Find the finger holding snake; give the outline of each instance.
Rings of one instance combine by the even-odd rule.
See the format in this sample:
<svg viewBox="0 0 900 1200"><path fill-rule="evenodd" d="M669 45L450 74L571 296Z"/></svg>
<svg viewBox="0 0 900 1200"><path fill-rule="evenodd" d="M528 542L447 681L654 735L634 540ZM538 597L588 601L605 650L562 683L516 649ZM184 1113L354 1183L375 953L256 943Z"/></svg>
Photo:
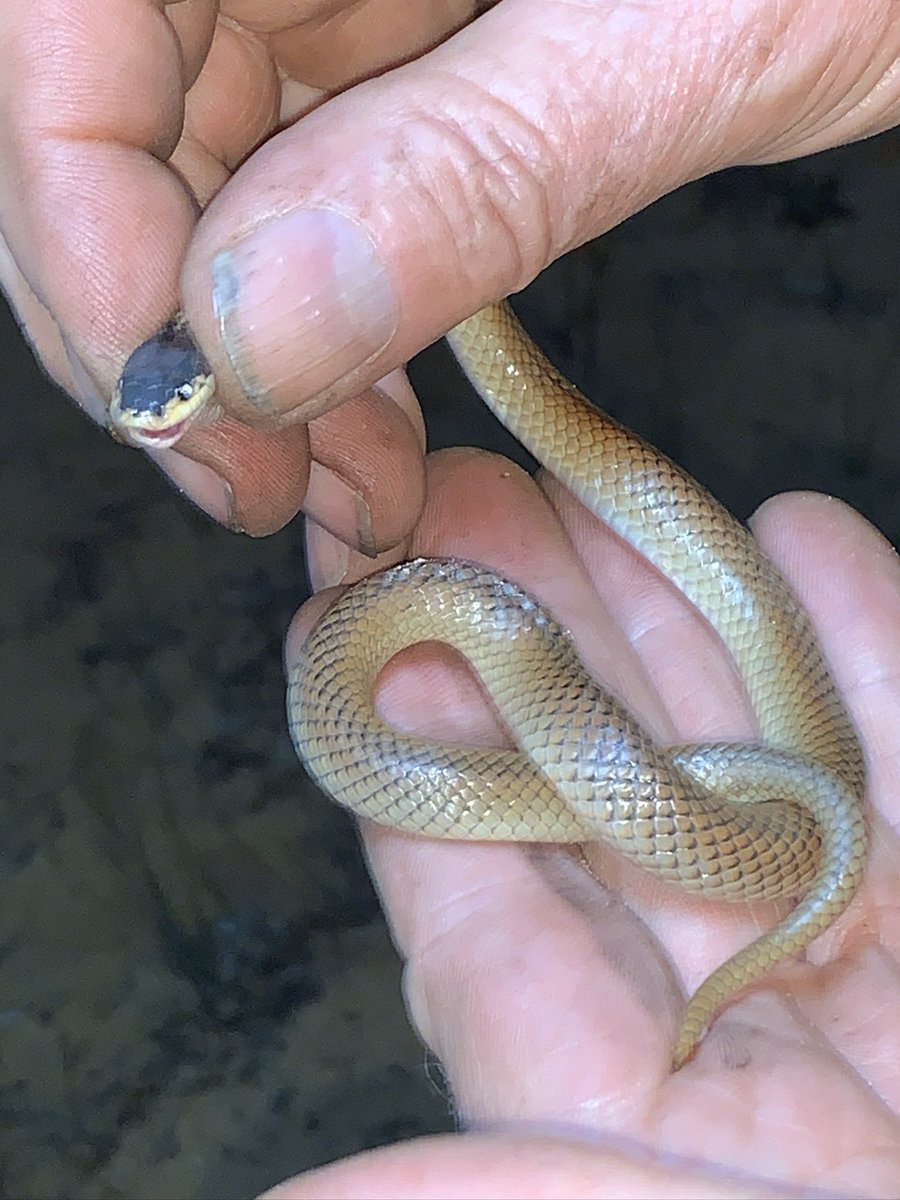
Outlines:
<svg viewBox="0 0 900 1200"><path fill-rule="evenodd" d="M385 67L391 53L405 58L467 17L469 2L429 5L387 44L375 40L348 54L362 18L371 21L375 6L386 19L407 5L312 0L299 11L295 3L134 0L89 0L75 7L56 0L9 0L0 11L0 124L0 282L48 373L99 423L103 424L125 359L179 307L179 272L199 212L264 138L355 78ZM421 504L422 431L418 407L405 379L394 373L377 388L359 388L347 412L303 430L252 429L226 415L211 424L212 406L174 449L161 438L140 443L177 485L218 521L258 536L280 528L302 506L345 542L371 554L405 535ZM317 67L315 79L292 74L288 45L302 36Z"/></svg>

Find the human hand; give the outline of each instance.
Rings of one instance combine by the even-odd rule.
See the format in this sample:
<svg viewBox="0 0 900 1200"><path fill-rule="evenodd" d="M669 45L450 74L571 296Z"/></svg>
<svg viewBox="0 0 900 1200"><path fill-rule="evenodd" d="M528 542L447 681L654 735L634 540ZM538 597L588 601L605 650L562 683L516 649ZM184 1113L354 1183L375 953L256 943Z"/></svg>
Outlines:
<svg viewBox="0 0 900 1200"><path fill-rule="evenodd" d="M45 366L100 421L127 354L182 303L216 372L226 416L153 457L215 518L258 535L281 527L300 507L344 543L374 554L400 541L414 525L422 502L422 424L413 396L395 367L483 302L521 288L548 262L686 180L735 163L758 163L800 155L887 128L900 112L900 21L894 0L804 0L643 5L504 0L429 54L481 7L476 0L439 0L413 6L403 0L183 0L175 2L6 0L0 19L0 229L0 279ZM215 196L192 241L194 215Z"/></svg>
<svg viewBox="0 0 900 1200"><path fill-rule="evenodd" d="M835 677L868 750L872 848L865 884L847 914L809 950L808 962L783 966L717 1018L693 1062L671 1076L668 1061L685 996L718 964L775 920L777 906L721 906L681 894L607 852L597 863L598 883L565 851L418 839L369 826L364 829L370 859L405 965L405 988L412 1019L443 1066L466 1133L390 1146L305 1175L271 1192L281 1200L328 1195L412 1197L794 1196L820 1187L835 1195L894 1195L900 1173L896 1115L900 1102L900 936L891 915L899 888L896 825L900 800L900 686L900 561L880 535L843 504L823 496L795 493L766 503L754 519L754 531L812 616ZM455 450L429 459L428 502L407 554L452 555L485 563L528 588L571 630L584 660L662 740L697 742L752 735L750 712L725 652L695 611L638 556L545 475L536 484L503 458ZM469 743L503 744L501 733L470 674L454 659L419 647L389 671L379 693L381 712L400 727ZM288 642L289 663L301 653L302 639L334 594L324 591L301 610ZM348 581L373 569L358 555L349 562Z"/></svg>

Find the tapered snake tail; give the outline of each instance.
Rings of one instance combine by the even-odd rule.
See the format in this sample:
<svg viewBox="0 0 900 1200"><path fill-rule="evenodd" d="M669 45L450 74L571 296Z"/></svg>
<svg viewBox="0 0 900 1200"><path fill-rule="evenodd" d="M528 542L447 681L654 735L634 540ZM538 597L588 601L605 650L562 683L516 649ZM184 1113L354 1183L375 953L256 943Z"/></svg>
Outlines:
<svg viewBox="0 0 900 1200"><path fill-rule="evenodd" d="M729 999L786 958L799 953L831 925L850 903L862 880L867 848L867 820L857 793L844 780L813 757L743 742L669 748L674 760L693 781L744 804L771 795L814 818L820 845L804 847L814 857L815 871L810 884L802 889L803 897L788 916L716 969L689 999L675 1042L672 1059L675 1071L691 1057L713 1017ZM772 810L773 817L779 805L765 805L758 811ZM783 895L793 894L793 888L784 887Z"/></svg>

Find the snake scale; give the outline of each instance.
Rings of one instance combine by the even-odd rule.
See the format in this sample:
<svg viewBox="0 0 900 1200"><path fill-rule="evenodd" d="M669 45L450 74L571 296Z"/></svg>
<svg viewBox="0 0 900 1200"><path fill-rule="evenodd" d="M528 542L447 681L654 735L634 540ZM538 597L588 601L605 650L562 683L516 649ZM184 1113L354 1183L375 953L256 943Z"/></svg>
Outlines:
<svg viewBox="0 0 900 1200"><path fill-rule="evenodd" d="M865 771L861 746L831 678L809 619L748 531L680 467L589 403L544 357L503 302L486 307L447 334L455 355L484 401L526 448L591 510L662 572L704 616L730 653L742 678L758 724L759 742L659 747L617 700L587 673L567 632L526 590L480 566L451 559L417 559L369 577L343 592L312 631L288 683L288 721L299 757L322 788L347 809L383 825L432 837L553 843L607 842L657 876L703 896L744 902L786 896L800 898L788 916L714 971L689 999L671 1058L676 1070L691 1057L712 1019L731 997L778 962L802 950L845 910L862 880L866 856ZM464 654L518 744L515 751L438 744L396 731L378 718L372 698L379 671L398 651L417 642L438 640ZM213 379L177 319L169 325L172 412L157 399L147 440L180 436L188 415L207 404ZM121 388L112 415L120 435L142 445L138 422L148 427L147 404L123 401Z"/></svg>

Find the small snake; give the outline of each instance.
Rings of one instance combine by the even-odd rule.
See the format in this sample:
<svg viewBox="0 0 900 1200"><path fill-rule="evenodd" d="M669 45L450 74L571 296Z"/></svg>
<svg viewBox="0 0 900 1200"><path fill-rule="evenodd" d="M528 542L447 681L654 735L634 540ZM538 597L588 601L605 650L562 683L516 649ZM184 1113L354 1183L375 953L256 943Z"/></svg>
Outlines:
<svg viewBox="0 0 900 1200"><path fill-rule="evenodd" d="M690 998L672 1049L675 1070L691 1057L715 1013L738 991L811 942L846 908L861 882L867 855L863 751L826 666L808 617L748 531L683 470L588 402L542 355L505 304L495 304L464 321L447 335L453 351L483 400L532 454L590 509L659 569L697 608L721 638L742 676L759 728L759 742L660 747L611 694L595 682L580 661L569 634L523 588L477 565L450 559L418 559L371 576L344 591L311 633L288 685L288 721L299 757L321 788L354 813L390 827L435 837L583 844L600 838L661 878L714 899L745 901L801 896L790 915L714 971ZM397 732L378 717L373 706L374 681L387 661L406 646L435 639L458 649L474 668L519 748L515 751L444 745Z"/></svg>

